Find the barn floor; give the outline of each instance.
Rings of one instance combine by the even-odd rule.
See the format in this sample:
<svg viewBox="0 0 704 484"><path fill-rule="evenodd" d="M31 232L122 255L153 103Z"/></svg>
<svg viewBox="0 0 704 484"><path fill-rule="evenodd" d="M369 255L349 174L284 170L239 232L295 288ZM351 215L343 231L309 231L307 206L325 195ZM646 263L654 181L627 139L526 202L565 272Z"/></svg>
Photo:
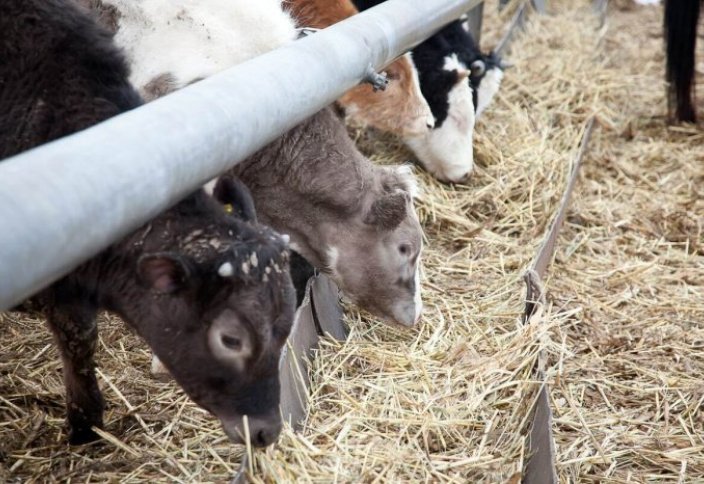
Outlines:
<svg viewBox="0 0 704 484"><path fill-rule="evenodd" d="M693 126L666 126L663 82L662 13L661 7L639 7L623 1L608 13L608 28L601 42L598 59L591 73L610 87L598 109L600 123L563 231L548 287L553 297L553 307L562 311L576 312L569 323L553 326L552 403L555 413L558 471L562 482L702 482L704 472L704 132Z"/></svg>
<svg viewBox="0 0 704 484"><path fill-rule="evenodd" d="M666 126L659 7L637 7L630 1L611 2L606 28L600 28L586 1L552 0L551 16L531 16L525 33L519 36L509 57L516 67L508 71L500 94L476 127L476 174L466 186L445 187L418 170L424 192L418 207L428 242L423 256L425 313L419 329L408 331L386 326L351 309L346 312L351 332L348 343L324 342L314 362L310 415L301 434L285 431L276 447L254 453L254 482L518 482L524 463L529 408L538 387L531 370L541 349L550 355L549 371L560 482L689 482L704 479L704 133L696 128ZM225 481L237 470L243 449L229 444L213 419L190 402L175 385L151 379L147 347L114 318L103 316L98 359L100 383L107 401L105 441L84 448L67 446L63 417L63 389L59 360L41 321L10 313L0 316L0 482ZM557 208L585 121L595 113L597 123L547 283L549 301L540 324L521 325L524 291L522 279ZM363 130L352 131L362 149L380 163L400 163L412 158L396 140ZM494 45L509 17L496 15L494 0L486 6L484 45Z"/></svg>

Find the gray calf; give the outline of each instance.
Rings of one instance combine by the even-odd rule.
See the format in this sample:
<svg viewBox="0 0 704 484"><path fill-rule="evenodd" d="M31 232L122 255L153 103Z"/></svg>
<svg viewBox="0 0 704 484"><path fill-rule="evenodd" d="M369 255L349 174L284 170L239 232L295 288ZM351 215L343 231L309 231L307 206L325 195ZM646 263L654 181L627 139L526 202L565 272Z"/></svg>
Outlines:
<svg viewBox="0 0 704 484"><path fill-rule="evenodd" d="M419 269L422 244L422 230L414 209L412 199L417 189L414 178L408 167L380 167L373 164L360 153L348 135L344 123L327 107L235 167L232 172L250 187L260 219L280 232L290 234L293 248L334 280L350 300L377 315L409 327L418 321L422 308L420 296Z"/></svg>

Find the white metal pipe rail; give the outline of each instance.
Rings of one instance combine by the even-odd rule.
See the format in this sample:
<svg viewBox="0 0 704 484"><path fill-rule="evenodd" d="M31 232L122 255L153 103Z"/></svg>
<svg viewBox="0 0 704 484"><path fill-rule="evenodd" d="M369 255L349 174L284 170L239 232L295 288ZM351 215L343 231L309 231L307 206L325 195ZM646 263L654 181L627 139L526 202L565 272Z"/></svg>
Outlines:
<svg viewBox="0 0 704 484"><path fill-rule="evenodd" d="M0 310L6 310L52 282L170 206L196 188L243 159L331 102L363 79L370 66L378 70L483 0L391 0L313 35L246 62L165 97L76 134L0 162Z"/></svg>

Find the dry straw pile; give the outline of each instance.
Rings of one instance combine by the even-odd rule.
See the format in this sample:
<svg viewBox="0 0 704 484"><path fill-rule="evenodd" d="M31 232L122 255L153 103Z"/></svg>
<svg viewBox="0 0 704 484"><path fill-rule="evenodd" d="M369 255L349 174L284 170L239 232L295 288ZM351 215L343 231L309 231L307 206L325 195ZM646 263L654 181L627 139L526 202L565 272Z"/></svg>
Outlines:
<svg viewBox="0 0 704 484"><path fill-rule="evenodd" d="M423 256L425 313L420 327L411 331L389 327L350 309L346 314L351 333L346 344L324 341L313 364L310 413L301 433L284 432L277 446L255 453L251 462L254 482L331 481L517 482L524 463L529 410L538 388L531 372L539 351L545 348L551 357L552 402L556 409L559 472L564 480L577 481L589 475L640 482L657 473L704 475L701 407L704 389L701 381L704 334L695 326L704 319L704 277L701 192L704 188L702 135L691 129L667 129L664 124L658 10L610 11L610 30L600 29L587 2L553 2L551 16L532 17L509 57L516 67L508 71L500 94L476 127L476 172L467 186L445 186L419 171L424 193L418 208L428 242ZM103 318L98 363L107 405L105 442L85 448L68 448L63 426L63 391L58 358L40 321L9 313L0 323L0 480L43 481L51 480L220 481L232 477L243 451L229 444L213 419L190 402L174 384L154 381L148 373L149 357L145 346L113 318ZM539 322L523 327L523 272L530 263L559 202L584 123L595 112L599 121L548 287L552 300ZM401 163L412 157L396 140L363 130L353 131L361 148L380 163ZM496 1L486 4L485 46L496 42L509 16L496 14Z"/></svg>
<svg viewBox="0 0 704 484"><path fill-rule="evenodd" d="M664 116L666 109L663 81L662 8L636 6L631 2L621 2L609 11L607 29L601 37L588 83L590 92L599 91L599 124L559 247L549 286L555 308L576 313L568 324L555 325L552 338L562 346L553 353L552 404L555 410L558 471L563 482L701 482L704 478L704 263L704 132L694 127L667 127Z"/></svg>

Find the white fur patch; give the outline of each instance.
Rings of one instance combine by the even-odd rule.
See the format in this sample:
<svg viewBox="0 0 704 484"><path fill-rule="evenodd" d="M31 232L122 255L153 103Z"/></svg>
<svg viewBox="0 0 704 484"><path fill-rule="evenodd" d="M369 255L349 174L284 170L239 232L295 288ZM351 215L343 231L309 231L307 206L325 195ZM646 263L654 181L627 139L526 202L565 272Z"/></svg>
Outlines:
<svg viewBox="0 0 704 484"><path fill-rule="evenodd" d="M479 85L477 95L477 101L476 118L478 119L481 114L489 105L499 90L504 74L502 70L497 67L487 71L485 75L482 79Z"/></svg>
<svg viewBox="0 0 704 484"><path fill-rule="evenodd" d="M326 265L330 272L332 278L337 278L338 273L337 268L339 257L339 251L335 246L331 246L326 250L327 260Z"/></svg>
<svg viewBox="0 0 704 484"><path fill-rule="evenodd" d="M121 14L115 41L127 53L132 69L130 80L136 87L141 88L158 75L165 73L173 74L178 89L199 78L204 78L295 40L297 35L294 22L282 8L280 0L106 0L117 8Z"/></svg>
<svg viewBox="0 0 704 484"><path fill-rule="evenodd" d="M418 99L424 101L423 112L418 114L423 117L426 126L433 128L435 120L430 107L422 94L420 87L420 82L417 69L414 63L411 53L409 52L404 55L408 60L411 66L412 76L413 81L412 82L414 92L414 96Z"/></svg>
<svg viewBox="0 0 704 484"><path fill-rule="evenodd" d="M153 354L152 358L150 371L152 375L157 376L163 376L170 375L169 372L157 356Z"/></svg>
<svg viewBox="0 0 704 484"><path fill-rule="evenodd" d="M443 69L447 71L460 71L467 70L467 66L460 62L456 54L452 54L445 57L444 60Z"/></svg>
<svg viewBox="0 0 704 484"><path fill-rule="evenodd" d="M426 135L418 137L410 137L403 139L427 170L442 181L459 182L465 179L473 169L473 146L472 146L475 117L471 88L468 82L459 82L451 90L448 95L449 108L447 117L441 126L432 130Z"/></svg>
<svg viewBox="0 0 704 484"><path fill-rule="evenodd" d="M403 165L397 165L392 168L399 177L404 184L406 191L410 194L413 199L419 199L421 192L420 187L418 181L413 172L413 167L409 164L405 164Z"/></svg>
<svg viewBox="0 0 704 484"><path fill-rule="evenodd" d="M419 319L423 309L423 305L421 295L421 280L420 275L421 259L420 255L418 258L417 265L414 277L415 289L414 297L415 317L415 321L416 323Z"/></svg>
<svg viewBox="0 0 704 484"><path fill-rule="evenodd" d="M218 178L214 178L208 182L203 186L204 191L209 195L212 196L216 185L218 180Z"/></svg>

